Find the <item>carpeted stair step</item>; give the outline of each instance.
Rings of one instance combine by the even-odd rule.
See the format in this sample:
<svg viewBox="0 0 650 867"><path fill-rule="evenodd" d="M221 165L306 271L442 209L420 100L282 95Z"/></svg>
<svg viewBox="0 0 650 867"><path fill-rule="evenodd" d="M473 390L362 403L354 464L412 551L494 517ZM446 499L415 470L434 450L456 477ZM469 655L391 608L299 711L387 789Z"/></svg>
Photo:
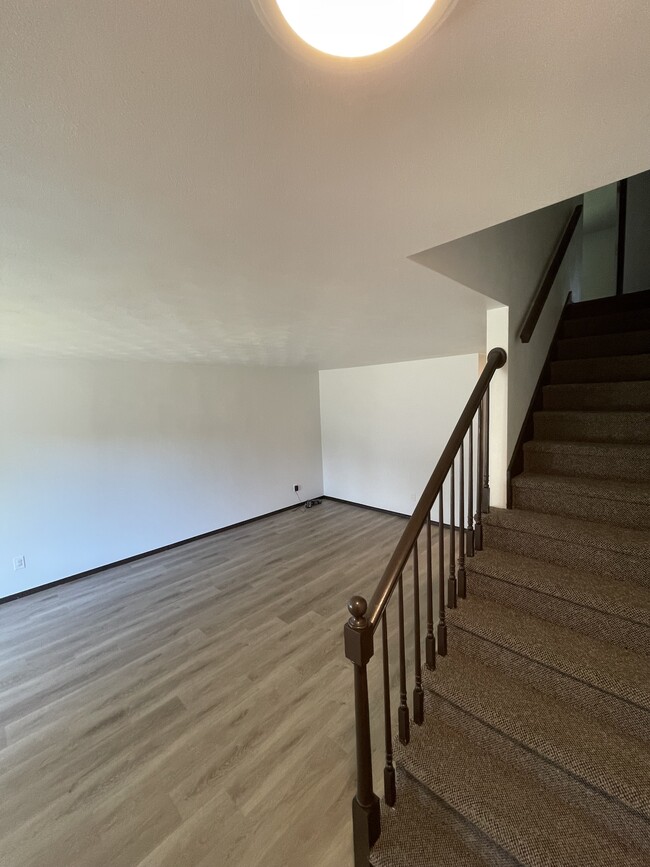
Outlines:
<svg viewBox="0 0 650 867"><path fill-rule="evenodd" d="M558 701L570 704L577 710L585 711L602 724L612 727L650 745L650 661L648 657L545 620L487 599L477 599L448 612L447 616L450 665L459 653L499 668L510 677L544 693Z"/></svg>
<svg viewBox="0 0 650 867"><path fill-rule="evenodd" d="M626 444L592 443L544 440L532 440L524 444L524 471L545 474L628 481L650 482L650 449L644 444Z"/></svg>
<svg viewBox="0 0 650 867"><path fill-rule="evenodd" d="M509 677L503 670L456 652L452 660L443 660L435 672L426 671L424 678L425 688L558 768L567 772L586 786L606 796L600 800L605 809L609 798L618 801L625 809L617 808L620 823L624 824L627 811L635 812L650 821L650 746L622 735L610 726L602 724L576 709L569 703L556 702L541 692ZM575 802L588 810L593 807L593 793L575 785Z"/></svg>
<svg viewBox="0 0 650 867"><path fill-rule="evenodd" d="M650 528L650 483L636 482L623 482L608 480L568 478L561 476L524 473L512 479L513 507L517 509L578 518L589 521L608 522L615 525L633 528Z"/></svg>
<svg viewBox="0 0 650 867"><path fill-rule="evenodd" d="M629 382L552 384L543 388L543 410L589 410L650 411L650 380Z"/></svg>
<svg viewBox="0 0 650 867"><path fill-rule="evenodd" d="M637 653L650 654L650 589L631 582L615 581L599 575L539 561L514 553L487 549L467 559L467 586L472 597L481 597L512 608L520 608L527 613L588 635L600 641L608 641Z"/></svg>
<svg viewBox="0 0 650 867"><path fill-rule="evenodd" d="M534 438L542 440L563 440L589 442L638 443L650 443L650 412L607 412L565 411L554 410L534 412Z"/></svg>
<svg viewBox="0 0 650 867"><path fill-rule="evenodd" d="M630 838L615 833L605 826L601 816L575 805L569 808L565 799L506 754L502 736L483 727L486 738L473 737L472 720L467 714L458 713L448 702L433 703L432 711L422 727L413 726L411 741L407 747L398 747L396 755L398 764L525 867L611 867L616 864L638 867L647 864L648 850L641 848ZM511 750L517 748L509 741Z"/></svg>
<svg viewBox="0 0 650 867"><path fill-rule="evenodd" d="M404 770L398 769L397 774L398 799L395 808L389 808L382 804L382 833L372 852L370 861L373 867L477 867L519 867L518 862L506 854L487 837Z"/></svg>
<svg viewBox="0 0 650 867"><path fill-rule="evenodd" d="M615 296L609 296L570 304L566 307L563 315L565 319L586 318L611 315L616 315L624 311L637 310L642 310L650 305L650 290Z"/></svg>
<svg viewBox="0 0 650 867"><path fill-rule="evenodd" d="M562 338L557 341L557 359L591 358L638 354L646 354L650 352L650 330L639 330L629 332L568 338Z"/></svg>
<svg viewBox="0 0 650 867"><path fill-rule="evenodd" d="M650 587L650 534L645 530L637 530L571 518L519 510L492 509L490 513L483 516L484 547L509 551L582 571L593 572L619 579L628 579Z"/></svg>
<svg viewBox="0 0 650 867"><path fill-rule="evenodd" d="M645 380L650 380L650 354L644 354L615 356L602 358L582 358L553 361L551 365L551 383L558 383L603 382Z"/></svg>
<svg viewBox="0 0 650 867"><path fill-rule="evenodd" d="M621 310L598 315L563 318L560 335L564 338L626 332L650 329L650 306L641 309Z"/></svg>

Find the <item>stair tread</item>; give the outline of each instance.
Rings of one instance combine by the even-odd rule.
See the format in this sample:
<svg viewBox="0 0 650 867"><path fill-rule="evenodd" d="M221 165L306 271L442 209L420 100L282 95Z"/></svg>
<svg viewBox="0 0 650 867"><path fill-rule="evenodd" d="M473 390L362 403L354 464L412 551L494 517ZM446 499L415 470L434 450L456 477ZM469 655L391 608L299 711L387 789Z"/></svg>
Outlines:
<svg viewBox="0 0 650 867"><path fill-rule="evenodd" d="M608 313L601 311L592 311L590 315L563 317L562 337L595 335L611 333L619 333L631 330L645 329L650 327L650 310L647 306L639 308L615 310Z"/></svg>
<svg viewBox="0 0 650 867"><path fill-rule="evenodd" d="M563 600L650 627L650 589L621 580L616 580L594 573L587 573L548 562L533 559L524 555L496 549L487 549L466 560L467 574L477 573L544 594L554 596Z"/></svg>
<svg viewBox="0 0 650 867"><path fill-rule="evenodd" d="M534 412L534 425L535 439L550 439L558 441L568 440L572 441L579 440L598 442L610 442L646 444L650 442L650 412L646 410L581 410L551 409Z"/></svg>
<svg viewBox="0 0 650 867"><path fill-rule="evenodd" d="M650 377L650 353L640 353L631 355L622 354L618 355L560 359L551 362L551 377L553 383L607 382L636 380L645 381Z"/></svg>
<svg viewBox="0 0 650 867"><path fill-rule="evenodd" d="M562 337L557 340L558 357L564 359L570 358L599 357L607 356L611 354L620 355L623 348L627 355L646 354L650 349L650 329L640 329L620 332L609 332L605 334L574 336L576 337Z"/></svg>
<svg viewBox="0 0 650 867"><path fill-rule="evenodd" d="M647 444L630 443L632 444L601 442L558 440L529 440L524 445L524 450L547 453L552 452L570 453L590 457L597 453L605 452L613 457L620 456L635 459L647 458L648 452Z"/></svg>
<svg viewBox="0 0 650 867"><path fill-rule="evenodd" d="M525 470L542 474L559 475L563 477L598 478L615 480L650 481L650 450L647 444L634 444L590 441L541 439L527 441L523 446Z"/></svg>
<svg viewBox="0 0 650 867"><path fill-rule="evenodd" d="M543 390L545 410L556 410L555 406L546 406L550 404L564 402L582 407L586 404L585 411L601 411L610 409L608 405L612 405L612 411L634 411L638 409L642 411L650 409L650 380L620 380L609 382L581 383L555 383L544 386ZM571 409L570 405L566 408Z"/></svg>
<svg viewBox="0 0 650 867"><path fill-rule="evenodd" d="M441 863L451 867L518 867L518 862L499 850L497 846L466 821L412 776L398 769L397 775L398 797L396 807L392 809L382 804L382 833L371 854L371 864L375 867L438 867Z"/></svg>
<svg viewBox="0 0 650 867"><path fill-rule="evenodd" d="M397 761L409 772L524 865L528 867L609 867L613 864L646 865L648 854L603 826L600 818L577 806L567 809L566 801L549 787L485 742L479 743L467 736L461 725L454 725L449 718L433 711L422 726L413 726L410 746L397 749Z"/></svg>
<svg viewBox="0 0 650 867"><path fill-rule="evenodd" d="M644 482L620 481L605 479L568 477L566 476L525 472L511 480L514 488L534 488L540 490L551 490L560 493L574 494L587 498L600 498L624 502L630 502L650 505L650 483Z"/></svg>
<svg viewBox="0 0 650 867"><path fill-rule="evenodd" d="M519 609L514 609L482 598L478 604L462 606L449 612L447 618L450 625L467 631L486 641L502 646L513 652L589 685L616 698L630 703L650 713L650 659L626 649L591 637L555 623L538 618Z"/></svg>
<svg viewBox="0 0 650 867"><path fill-rule="evenodd" d="M592 317L609 311L624 312L632 309L643 308L650 304L650 290L642 290L642 291L598 298L575 302L568 304L563 315L566 319Z"/></svg>
<svg viewBox="0 0 650 867"><path fill-rule="evenodd" d="M455 651L452 658L442 659L435 672L426 672L424 679L426 688L553 763L593 787L617 799L630 809L650 819L650 748L641 742L628 738L611 727L536 689L512 678L503 670Z"/></svg>
<svg viewBox="0 0 650 867"><path fill-rule="evenodd" d="M542 536L560 541L575 542L605 551L636 556L650 559L650 533L643 531L573 518L515 509L492 509L489 514L483 515L483 524Z"/></svg>

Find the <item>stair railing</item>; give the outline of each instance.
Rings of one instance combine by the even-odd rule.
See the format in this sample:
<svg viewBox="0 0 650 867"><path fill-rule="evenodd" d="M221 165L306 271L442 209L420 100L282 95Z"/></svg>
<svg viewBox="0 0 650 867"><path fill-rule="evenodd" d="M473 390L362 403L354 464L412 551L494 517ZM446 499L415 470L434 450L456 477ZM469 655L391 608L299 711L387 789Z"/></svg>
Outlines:
<svg viewBox="0 0 650 867"><path fill-rule="evenodd" d="M399 705L397 711L397 729L400 743L409 744L411 712L408 703L404 581L407 564L413 581L413 723L423 725L425 714L424 690L422 686L421 571L418 546L421 535L425 536L426 554L424 568L426 632L424 638L424 659L427 669L435 670L437 654L444 656L447 652L447 631L444 607L455 608L458 599L466 596L466 575L465 560L483 547L482 515L489 510L489 388L495 372L507 362L506 352L498 347L490 351L484 368L412 515L369 602L360 596L354 596L347 605L350 617L344 628L345 654L354 666L355 721L356 727L356 790L352 808L355 867L368 867L370 851L381 834L380 801L374 790L369 697L367 667L374 654L374 636L381 624L385 745L384 795L387 806L394 806L397 798L395 771L392 752L393 737L390 686L389 636L387 608L397 588L399 683ZM432 513L437 500L438 567L435 582L432 558ZM445 489L449 498L448 566L445 548ZM438 619L434 624L434 599L438 599Z"/></svg>

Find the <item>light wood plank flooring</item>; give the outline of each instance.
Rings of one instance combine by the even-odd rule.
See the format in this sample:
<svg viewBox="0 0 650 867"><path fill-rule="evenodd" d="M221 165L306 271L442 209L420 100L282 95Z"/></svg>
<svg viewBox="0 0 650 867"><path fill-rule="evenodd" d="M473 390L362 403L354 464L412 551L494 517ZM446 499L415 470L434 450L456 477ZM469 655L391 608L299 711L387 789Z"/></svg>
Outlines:
<svg viewBox="0 0 650 867"><path fill-rule="evenodd" d="M352 863L349 820L354 781L352 669L343 656L342 637L346 600L354 592L370 593L404 525L402 519L324 500L321 507L285 513L88 578L0 606L0 864L7 867L205 867L228 865L279 867L344 867ZM377 769L381 768L381 714L376 714ZM375 664L371 684L377 702L380 664Z"/></svg>

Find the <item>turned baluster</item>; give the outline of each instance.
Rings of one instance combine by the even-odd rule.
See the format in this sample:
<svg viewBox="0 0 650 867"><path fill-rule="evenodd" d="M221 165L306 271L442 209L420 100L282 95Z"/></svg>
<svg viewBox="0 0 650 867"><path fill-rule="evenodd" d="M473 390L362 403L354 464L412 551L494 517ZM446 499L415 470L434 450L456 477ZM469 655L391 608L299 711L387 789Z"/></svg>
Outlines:
<svg viewBox="0 0 650 867"><path fill-rule="evenodd" d="M385 611L382 620L382 642L383 664L384 710L385 734L385 745L386 761L384 771L384 788L386 805L393 807L396 802L396 779L392 749L392 730L390 688L390 679L387 616Z"/></svg>
<svg viewBox="0 0 650 867"><path fill-rule="evenodd" d="M413 551L414 606L414 662L415 684L413 695L413 720L418 725L422 725L424 718L424 691L422 687L421 646L420 617L419 578L418 545L417 539Z"/></svg>

